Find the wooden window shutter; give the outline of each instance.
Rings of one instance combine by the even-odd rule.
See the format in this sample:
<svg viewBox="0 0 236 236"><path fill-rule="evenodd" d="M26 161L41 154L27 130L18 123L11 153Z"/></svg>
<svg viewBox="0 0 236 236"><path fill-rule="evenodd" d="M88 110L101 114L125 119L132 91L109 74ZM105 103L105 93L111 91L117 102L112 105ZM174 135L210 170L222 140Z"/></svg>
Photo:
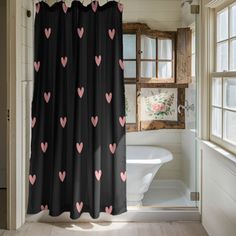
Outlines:
<svg viewBox="0 0 236 236"><path fill-rule="evenodd" d="M177 29L177 36L176 61L176 83L179 84L184 84L191 83L191 59L192 47L191 43L192 43L191 37L192 37L191 29L189 28L181 28Z"/></svg>

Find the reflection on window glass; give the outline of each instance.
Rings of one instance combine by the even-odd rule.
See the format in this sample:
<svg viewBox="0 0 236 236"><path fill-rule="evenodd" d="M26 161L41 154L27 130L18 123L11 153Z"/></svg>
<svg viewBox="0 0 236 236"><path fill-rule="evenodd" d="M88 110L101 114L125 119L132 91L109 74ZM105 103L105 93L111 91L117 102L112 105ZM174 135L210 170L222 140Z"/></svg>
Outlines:
<svg viewBox="0 0 236 236"><path fill-rule="evenodd" d="M124 78L136 78L136 62L134 61L124 61Z"/></svg>
<svg viewBox="0 0 236 236"><path fill-rule="evenodd" d="M222 110L218 108L214 108L213 106L212 111L212 134L216 136L221 137L222 131Z"/></svg>
<svg viewBox="0 0 236 236"><path fill-rule="evenodd" d="M162 78L164 79L173 77L172 76L172 63L170 62L158 62L158 78L162 79Z"/></svg>
<svg viewBox="0 0 236 236"><path fill-rule="evenodd" d="M142 61L141 64L141 77L144 78L155 78L156 76L156 62L146 62Z"/></svg>
<svg viewBox="0 0 236 236"><path fill-rule="evenodd" d="M220 78L213 78L212 83L212 105L221 107L222 105L222 79Z"/></svg>
<svg viewBox="0 0 236 236"><path fill-rule="evenodd" d="M236 109L236 78L225 78L224 81L224 107L231 109Z"/></svg>
<svg viewBox="0 0 236 236"><path fill-rule="evenodd" d="M158 42L158 58L159 60L163 59L170 60L172 59L172 40L168 39L159 39Z"/></svg>
<svg viewBox="0 0 236 236"><path fill-rule="evenodd" d="M236 40L234 39L235 40L231 40L230 45L230 70L232 71L236 71ZM236 23L235 26L236 28ZM236 22L236 19L235 20Z"/></svg>
<svg viewBox="0 0 236 236"><path fill-rule="evenodd" d="M225 110L224 113L224 139L231 143L236 144L236 112L233 112Z"/></svg>
<svg viewBox="0 0 236 236"><path fill-rule="evenodd" d="M217 44L217 72L229 71L228 70L228 42L225 42Z"/></svg>
<svg viewBox="0 0 236 236"><path fill-rule="evenodd" d="M224 40L228 38L228 8L227 8L223 10L217 14L217 42L222 41L220 40Z"/></svg>
<svg viewBox="0 0 236 236"><path fill-rule="evenodd" d="M236 36L236 4L234 4L233 6L232 4L230 11L231 11L230 14L230 28L231 30L230 35L231 37Z"/></svg>
<svg viewBox="0 0 236 236"><path fill-rule="evenodd" d="M123 37L123 58L126 59L136 59L136 35L132 34L124 34Z"/></svg>
<svg viewBox="0 0 236 236"><path fill-rule="evenodd" d="M141 35L141 49L142 53L141 55L141 59L156 59L156 39L151 38L144 35Z"/></svg>

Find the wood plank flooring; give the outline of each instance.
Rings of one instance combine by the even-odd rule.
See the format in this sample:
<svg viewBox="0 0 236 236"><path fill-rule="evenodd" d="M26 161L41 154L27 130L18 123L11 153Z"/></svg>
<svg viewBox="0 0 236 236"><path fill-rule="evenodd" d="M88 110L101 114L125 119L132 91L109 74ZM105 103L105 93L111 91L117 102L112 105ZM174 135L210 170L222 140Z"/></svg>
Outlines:
<svg viewBox="0 0 236 236"><path fill-rule="evenodd" d="M81 223L77 224L65 223L50 224L46 223L26 223L23 227L16 231L0 231L0 236L64 236L77 236L75 235L84 236L148 236L208 236L202 225L198 222L174 222L152 223L141 223L109 222L104 222L102 223Z"/></svg>

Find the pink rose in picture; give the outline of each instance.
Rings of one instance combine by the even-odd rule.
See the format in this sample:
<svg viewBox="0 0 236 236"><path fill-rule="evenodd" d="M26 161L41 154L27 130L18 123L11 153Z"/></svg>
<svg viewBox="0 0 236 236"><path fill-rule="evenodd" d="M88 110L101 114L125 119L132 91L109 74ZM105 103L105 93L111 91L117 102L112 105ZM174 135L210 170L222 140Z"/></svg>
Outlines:
<svg viewBox="0 0 236 236"><path fill-rule="evenodd" d="M152 104L152 111L155 112L161 112L166 110L166 108L165 104L161 103L154 103L156 104Z"/></svg>

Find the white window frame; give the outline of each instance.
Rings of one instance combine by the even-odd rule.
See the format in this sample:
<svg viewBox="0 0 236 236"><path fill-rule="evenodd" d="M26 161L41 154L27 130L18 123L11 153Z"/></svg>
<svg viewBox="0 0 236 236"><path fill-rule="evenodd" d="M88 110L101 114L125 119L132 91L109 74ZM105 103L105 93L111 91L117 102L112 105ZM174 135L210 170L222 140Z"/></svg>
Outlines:
<svg viewBox="0 0 236 236"><path fill-rule="evenodd" d="M228 38L225 40L219 41L223 42L227 40L229 43L231 39L236 39L236 36L232 37L230 35L230 8L231 6L236 4L236 0L232 1L228 1L215 9L214 20L214 50L213 57L214 67L213 65L214 70L210 75L210 88L209 86L210 93L209 91L210 99L210 108L209 106L210 112L210 140L231 152L235 154L236 154L236 145L224 139L224 111L226 110L230 110L231 112L231 109L224 108L223 101L224 98L223 93L224 88L223 87L223 80L226 78L236 78L236 71L229 71L230 61L230 42L228 45L228 71L218 72L216 72L217 60L217 45L219 42L217 42L217 14L226 8L228 8ZM213 107L218 107L221 109L222 115L222 124L221 137L215 136L212 132L212 108L215 108ZM214 106L212 103L212 84L213 78L221 78L222 80L222 95L221 108L220 106Z"/></svg>

